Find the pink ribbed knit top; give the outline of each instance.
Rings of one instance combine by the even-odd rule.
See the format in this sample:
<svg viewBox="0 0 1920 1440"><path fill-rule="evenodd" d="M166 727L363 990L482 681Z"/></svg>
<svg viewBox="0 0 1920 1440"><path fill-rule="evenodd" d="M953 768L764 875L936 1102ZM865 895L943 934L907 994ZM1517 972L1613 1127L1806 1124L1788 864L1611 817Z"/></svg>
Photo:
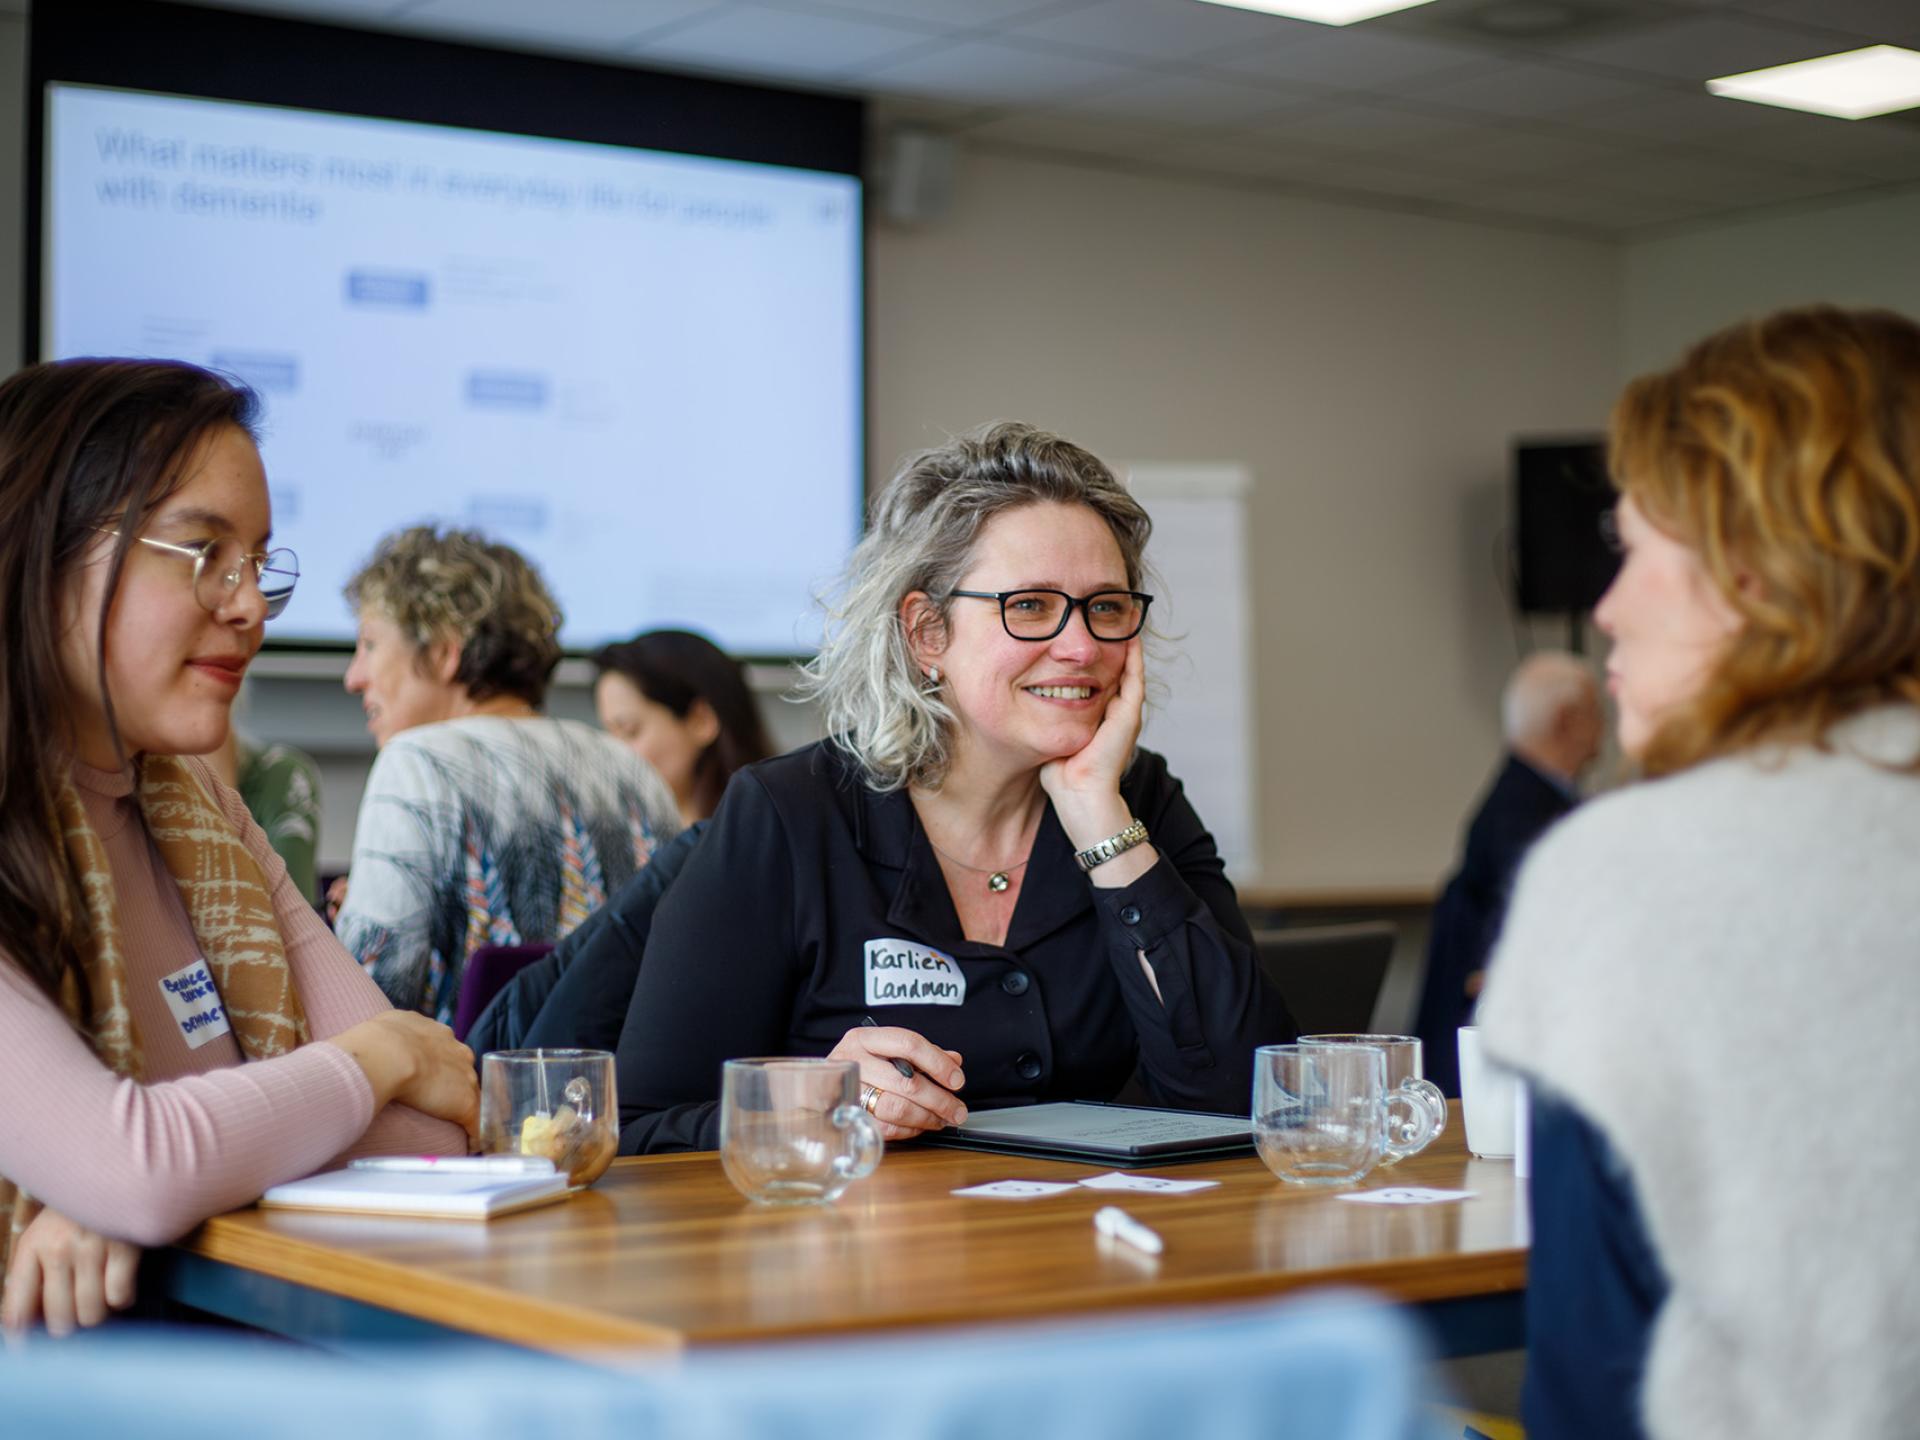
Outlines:
<svg viewBox="0 0 1920 1440"><path fill-rule="evenodd" d="M199 761L191 761L265 872L313 1042L284 1057L248 1063L231 1033L191 1047L169 1008L160 980L202 958L181 895L140 823L130 775L73 764L73 779L114 874L135 1026L146 1057L142 1082L116 1078L26 975L0 951L0 1172L48 1205L102 1234L149 1245L174 1239L211 1214L247 1204L272 1184L314 1172L359 1153L465 1153L466 1137L459 1127L394 1104L374 1116L372 1089L358 1065L329 1039L390 1006L300 894L236 793L218 784Z"/></svg>

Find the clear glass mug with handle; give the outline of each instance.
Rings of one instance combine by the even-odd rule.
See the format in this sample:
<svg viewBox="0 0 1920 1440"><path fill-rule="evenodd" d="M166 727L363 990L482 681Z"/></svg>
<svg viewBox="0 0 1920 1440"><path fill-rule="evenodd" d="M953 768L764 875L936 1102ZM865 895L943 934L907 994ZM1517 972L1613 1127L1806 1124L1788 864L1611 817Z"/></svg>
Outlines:
<svg viewBox="0 0 1920 1440"><path fill-rule="evenodd" d="M609 1051L557 1048L488 1052L481 1061L480 1147L483 1153L543 1156L568 1176L571 1189L580 1190L600 1178L616 1154L619 1136L614 1057Z"/></svg>
<svg viewBox="0 0 1920 1440"><path fill-rule="evenodd" d="M851 1184L874 1173L885 1147L877 1122L858 1104L859 1072L857 1062L811 1058L752 1058L726 1061L723 1066L720 1142L722 1165L732 1185L750 1200L763 1205L827 1204L836 1200Z"/></svg>
<svg viewBox="0 0 1920 1440"><path fill-rule="evenodd" d="M1282 1181L1303 1187L1356 1183L1381 1163L1386 1151L1387 1117L1384 1057L1376 1047L1290 1044L1258 1047L1255 1053L1251 1126L1261 1161Z"/></svg>
<svg viewBox="0 0 1920 1440"><path fill-rule="evenodd" d="M1438 1087L1424 1078L1422 1041L1416 1036L1354 1033L1299 1036L1300 1045L1369 1046L1380 1050L1385 1058L1387 1098L1389 1111L1386 1153L1381 1163L1386 1166L1418 1153L1446 1130L1448 1115L1447 1099Z"/></svg>

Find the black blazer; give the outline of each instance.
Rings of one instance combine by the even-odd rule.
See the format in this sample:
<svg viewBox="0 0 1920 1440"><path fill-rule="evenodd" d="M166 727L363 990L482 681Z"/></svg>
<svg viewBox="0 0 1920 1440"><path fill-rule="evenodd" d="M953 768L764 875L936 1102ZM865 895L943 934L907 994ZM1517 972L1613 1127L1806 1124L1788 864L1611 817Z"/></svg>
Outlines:
<svg viewBox="0 0 1920 1440"><path fill-rule="evenodd" d="M1471 973L1484 968L1499 934L1510 889L1527 850L1551 825L1575 807L1574 797L1524 761L1509 753L1468 827L1460 868L1445 886L1434 910L1426 971L1415 1031L1423 1041L1425 1075L1450 1096L1458 1095L1457 1028L1469 1022L1473 1006L1465 988Z"/></svg>
<svg viewBox="0 0 1920 1440"><path fill-rule="evenodd" d="M1253 1047L1293 1037L1285 1007L1260 976L1248 931L1212 840L1158 754L1139 752L1120 789L1133 814L1147 824L1161 861L1130 887L1096 890L1073 862L1071 846L1050 806L1044 812L1005 945L966 942L943 875L906 794L868 789L847 757L825 741L737 772L706 836L659 907L618 1049L623 1153L716 1147L721 1062L748 1055L826 1055L866 1013L962 1053L970 1109L1065 1098L1110 1099L1137 1073L1156 1104L1240 1112L1249 1106ZM1144 950L1161 989L1157 998L1137 959Z"/></svg>

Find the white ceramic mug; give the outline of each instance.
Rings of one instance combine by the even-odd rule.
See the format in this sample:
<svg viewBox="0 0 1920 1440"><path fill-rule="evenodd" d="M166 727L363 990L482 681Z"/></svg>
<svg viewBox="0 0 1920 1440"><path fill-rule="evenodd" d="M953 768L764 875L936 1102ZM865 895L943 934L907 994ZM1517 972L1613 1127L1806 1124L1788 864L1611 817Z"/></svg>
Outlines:
<svg viewBox="0 0 1920 1440"><path fill-rule="evenodd" d="M1507 1159L1514 1156L1516 1093L1519 1084L1517 1076L1484 1055L1478 1026L1465 1026L1457 1031L1461 1096L1468 1150L1481 1158Z"/></svg>

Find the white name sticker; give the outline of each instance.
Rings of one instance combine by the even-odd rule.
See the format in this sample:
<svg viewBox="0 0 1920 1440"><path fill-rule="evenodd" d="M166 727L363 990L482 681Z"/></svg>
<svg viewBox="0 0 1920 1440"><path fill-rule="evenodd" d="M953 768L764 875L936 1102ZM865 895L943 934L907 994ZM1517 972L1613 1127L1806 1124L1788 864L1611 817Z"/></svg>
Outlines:
<svg viewBox="0 0 1920 1440"><path fill-rule="evenodd" d="M865 943L865 1002L870 1006L895 1005L963 1005L966 995L967 981L956 961L945 953L898 938L877 938Z"/></svg>
<svg viewBox="0 0 1920 1440"><path fill-rule="evenodd" d="M206 963L197 961L160 980L163 995L188 1047L196 1050L216 1037L229 1034L231 1029L222 1001Z"/></svg>

